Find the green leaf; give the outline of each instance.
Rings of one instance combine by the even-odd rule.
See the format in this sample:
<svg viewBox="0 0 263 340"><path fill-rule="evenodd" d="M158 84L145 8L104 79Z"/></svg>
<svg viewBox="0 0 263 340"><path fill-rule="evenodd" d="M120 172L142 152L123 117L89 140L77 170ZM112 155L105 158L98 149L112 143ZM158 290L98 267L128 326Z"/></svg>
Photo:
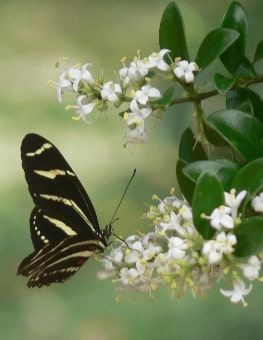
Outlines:
<svg viewBox="0 0 263 340"><path fill-rule="evenodd" d="M238 88L228 92L226 95L226 100L227 108L232 109L236 109L240 108L247 99L251 102L253 106L253 110L255 117L259 119L262 123L263 121L263 101L261 97L257 93L252 90L248 88Z"/></svg>
<svg viewBox="0 0 263 340"><path fill-rule="evenodd" d="M209 142L214 145L219 146L225 147L230 145L227 142L218 132L208 120L208 119L202 111L202 119L204 131L206 137Z"/></svg>
<svg viewBox="0 0 263 340"><path fill-rule="evenodd" d="M183 168L187 165L187 162L181 159L179 159L176 166L176 170L177 180L181 191L184 196L189 203L191 204L195 187L195 184L187 178L183 172Z"/></svg>
<svg viewBox="0 0 263 340"><path fill-rule="evenodd" d="M232 187L236 189L238 192L242 190L246 190L249 192L250 196L253 196L263 190L263 158L258 158L244 166L243 166L241 170L239 170L234 178L232 183Z"/></svg>
<svg viewBox="0 0 263 340"><path fill-rule="evenodd" d="M250 100L248 99L246 99L243 103L242 102L238 108L238 110L244 112L248 113L252 115L254 115L253 106Z"/></svg>
<svg viewBox="0 0 263 340"><path fill-rule="evenodd" d="M177 5L172 1L166 8L164 12L160 23L159 34L159 45L161 50L165 48L171 51L170 55L173 61L176 57L180 57L183 59L189 60L189 56L187 47L186 42L184 26L183 18ZM167 60L170 64L170 59L167 58Z"/></svg>
<svg viewBox="0 0 263 340"><path fill-rule="evenodd" d="M263 126L261 122L257 119L249 114L236 110L221 110L223 111L218 111L210 115L207 120L210 127L217 134L223 139L242 157L247 161L251 161L252 160L263 156Z"/></svg>
<svg viewBox="0 0 263 340"><path fill-rule="evenodd" d="M238 76L235 76L231 78L228 78L221 74L217 73L214 75L214 79L216 87L219 93L222 94L226 93L230 88L234 85L238 78Z"/></svg>
<svg viewBox="0 0 263 340"><path fill-rule="evenodd" d="M192 132L191 128L187 128L182 135L179 146L179 158L189 163L199 160L207 159L207 157L204 149L201 143L196 141L196 139L193 132Z"/></svg>
<svg viewBox="0 0 263 340"><path fill-rule="evenodd" d="M259 158L249 163L242 168L237 173L232 182L231 187L236 189L237 192L244 190L248 191L246 197L242 203L242 212L243 218L248 216L255 215L255 211L251 208L251 199L258 193L262 192L263 188L263 158Z"/></svg>
<svg viewBox="0 0 263 340"><path fill-rule="evenodd" d="M253 65L246 56L244 56L236 72L240 77L247 79L253 78L256 74L255 70Z"/></svg>
<svg viewBox="0 0 263 340"><path fill-rule="evenodd" d="M252 255L256 253L261 250L262 250L263 246L263 217L255 216L250 218L249 218L244 221L240 224L236 230L235 234L237 238L237 245L235 246L235 250L234 255L238 257L244 257Z"/></svg>
<svg viewBox="0 0 263 340"><path fill-rule="evenodd" d="M233 1L230 5L225 14L222 23L222 27L236 30L240 34L238 38L220 57L221 61L229 72L233 73L237 70L241 63L243 59L245 52L246 42L248 27L248 23L246 14L243 8L239 2Z"/></svg>
<svg viewBox="0 0 263 340"><path fill-rule="evenodd" d="M202 70L208 66L226 50L233 42L237 40L239 36L238 32L232 29L223 28L219 28L210 32L204 39L199 48L197 55L195 59L198 65Z"/></svg>
<svg viewBox="0 0 263 340"><path fill-rule="evenodd" d="M152 104L153 104L164 107L169 105L173 97L174 89L173 87L170 87L163 95L162 97L152 101L149 102Z"/></svg>
<svg viewBox="0 0 263 340"><path fill-rule="evenodd" d="M256 49L253 60L253 64L254 64L262 59L263 59L263 40L259 42Z"/></svg>
<svg viewBox="0 0 263 340"><path fill-rule="evenodd" d="M213 170L214 173L218 178L221 182L225 191L229 191L232 187L232 183L233 179L236 175L236 173L241 169L241 164L237 162L233 161L229 159L218 159L220 160L206 161L197 161L189 164L185 166L182 170L185 175L194 183L196 183L201 173L208 169Z"/></svg>
<svg viewBox="0 0 263 340"><path fill-rule="evenodd" d="M201 214L211 215L212 211L224 203L224 195L223 188L219 180L213 171L209 170L201 174L198 180L195 190L192 204L193 218L194 224L196 228L202 236L206 239L211 239L215 233L215 229L212 228L208 219L201 218Z"/></svg>

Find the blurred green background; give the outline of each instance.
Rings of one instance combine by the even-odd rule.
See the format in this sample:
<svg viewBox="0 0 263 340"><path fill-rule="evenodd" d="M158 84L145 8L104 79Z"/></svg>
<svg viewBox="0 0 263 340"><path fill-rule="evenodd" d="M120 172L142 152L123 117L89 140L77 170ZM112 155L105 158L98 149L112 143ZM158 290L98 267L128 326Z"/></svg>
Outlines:
<svg viewBox="0 0 263 340"><path fill-rule="evenodd" d="M158 51L158 28L162 13L168 2L163 0L142 1L136 0L65 1L11 0L0 2L1 52L1 114L0 225L0 300L0 339L74 339L78 340L185 339L261 339L263 334L263 301L260 286L256 284L249 298L249 306L244 308L230 304L227 299L221 296L217 287L207 293L206 300L194 299L190 293L180 299L171 299L167 289L161 289L154 300L142 295L134 296L127 294L116 304L114 287L109 281L101 282L96 279L96 272L101 266L91 259L74 278L63 284L57 284L39 289L27 289L25 278L16 276L17 267L21 260L33 250L29 233L29 216L33 205L27 189L20 163L20 143L26 133L35 132L43 135L57 145L78 175L92 198L102 227L109 221L133 169L137 167L137 173L118 215L120 220L114 224L115 232L125 237L139 229L147 230L149 223L140 218L147 209L146 203L151 204L151 197L154 192L164 197L176 183L175 169L178 140L191 115L191 107L179 107L172 115L166 114L161 121L153 120L147 124L149 137L148 143L140 148L123 147L124 126L116 114L94 114L91 125L71 121L72 114L63 109L72 99L65 97L62 105L57 102L55 93L44 83L49 79L58 80L59 73L53 65L66 54L72 62L93 62L94 73L104 68L104 74L112 80L114 71L120 68L120 58L125 55L131 60L137 49L141 48L141 56L147 56L153 51ZM209 0L185 1L176 1L184 16L190 52L193 58L204 35L219 25L222 17L230 1ZM262 34L263 0L242 1L249 18L249 55Z"/></svg>

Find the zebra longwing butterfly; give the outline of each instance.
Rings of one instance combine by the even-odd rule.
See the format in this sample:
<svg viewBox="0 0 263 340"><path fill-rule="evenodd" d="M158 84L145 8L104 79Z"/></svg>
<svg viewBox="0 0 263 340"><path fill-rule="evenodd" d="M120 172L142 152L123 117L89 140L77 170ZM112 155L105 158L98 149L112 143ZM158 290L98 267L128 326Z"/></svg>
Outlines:
<svg viewBox="0 0 263 340"><path fill-rule="evenodd" d="M35 205L30 218L30 229L32 241L35 251L27 257L20 263L17 273L30 278L27 284L29 287L49 285L55 282L63 282L76 273L92 254L104 251L108 244L108 240L112 232L111 222L104 230L100 229L96 213L92 203L84 188L74 172L57 148L51 142L36 134L28 134L23 139L21 149L22 166L24 170L28 188Z"/></svg>

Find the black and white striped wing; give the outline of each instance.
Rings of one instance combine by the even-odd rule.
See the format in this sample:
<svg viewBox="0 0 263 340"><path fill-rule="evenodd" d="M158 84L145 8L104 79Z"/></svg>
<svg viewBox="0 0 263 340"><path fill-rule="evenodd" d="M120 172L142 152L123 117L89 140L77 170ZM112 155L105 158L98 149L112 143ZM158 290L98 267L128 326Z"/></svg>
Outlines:
<svg viewBox="0 0 263 340"><path fill-rule="evenodd" d="M30 278L27 284L30 287L48 285L55 282L63 282L68 279L79 270L82 265L96 252L102 252L105 248L104 243L99 240L84 240L79 236L70 236L59 242L55 243L48 243L38 251L34 252L24 259L21 263L18 270L18 274L21 274Z"/></svg>
<svg viewBox="0 0 263 340"><path fill-rule="evenodd" d="M24 170L29 190L35 205L30 218L30 224L31 238L36 251L22 261L18 269L18 274L31 277L28 286L36 286L48 285L54 282L63 282L78 270L83 263L90 257L93 252L102 251L106 246L111 230L109 229L102 231L99 226L95 210L89 197L76 175L57 148L51 142L36 134L28 134L23 139L21 149L22 166Z"/></svg>

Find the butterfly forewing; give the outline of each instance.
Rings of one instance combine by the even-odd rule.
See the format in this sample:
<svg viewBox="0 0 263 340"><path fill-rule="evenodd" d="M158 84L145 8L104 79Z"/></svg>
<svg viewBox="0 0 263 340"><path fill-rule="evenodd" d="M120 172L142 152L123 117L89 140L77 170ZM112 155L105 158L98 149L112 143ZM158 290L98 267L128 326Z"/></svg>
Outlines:
<svg viewBox="0 0 263 340"><path fill-rule="evenodd" d="M75 273L88 258L95 252L101 252L107 245L108 238L111 233L111 225L104 230L100 230L95 210L89 197L76 175L57 148L50 142L37 134L27 134L22 142L21 151L22 165L28 185L29 191L35 204L30 219L31 238L36 251L22 261L18 269L18 274L31 277L27 286L37 286L48 285L54 282L63 282Z"/></svg>
<svg viewBox="0 0 263 340"><path fill-rule="evenodd" d="M50 142L41 136L34 134L27 134L22 142L21 149L22 166L25 172L25 176L28 184L29 191L35 204L45 215L58 220L62 219L65 224L74 229L76 233L83 233L88 232L90 228L92 232L100 230L95 210L85 190L76 175L57 148Z"/></svg>

